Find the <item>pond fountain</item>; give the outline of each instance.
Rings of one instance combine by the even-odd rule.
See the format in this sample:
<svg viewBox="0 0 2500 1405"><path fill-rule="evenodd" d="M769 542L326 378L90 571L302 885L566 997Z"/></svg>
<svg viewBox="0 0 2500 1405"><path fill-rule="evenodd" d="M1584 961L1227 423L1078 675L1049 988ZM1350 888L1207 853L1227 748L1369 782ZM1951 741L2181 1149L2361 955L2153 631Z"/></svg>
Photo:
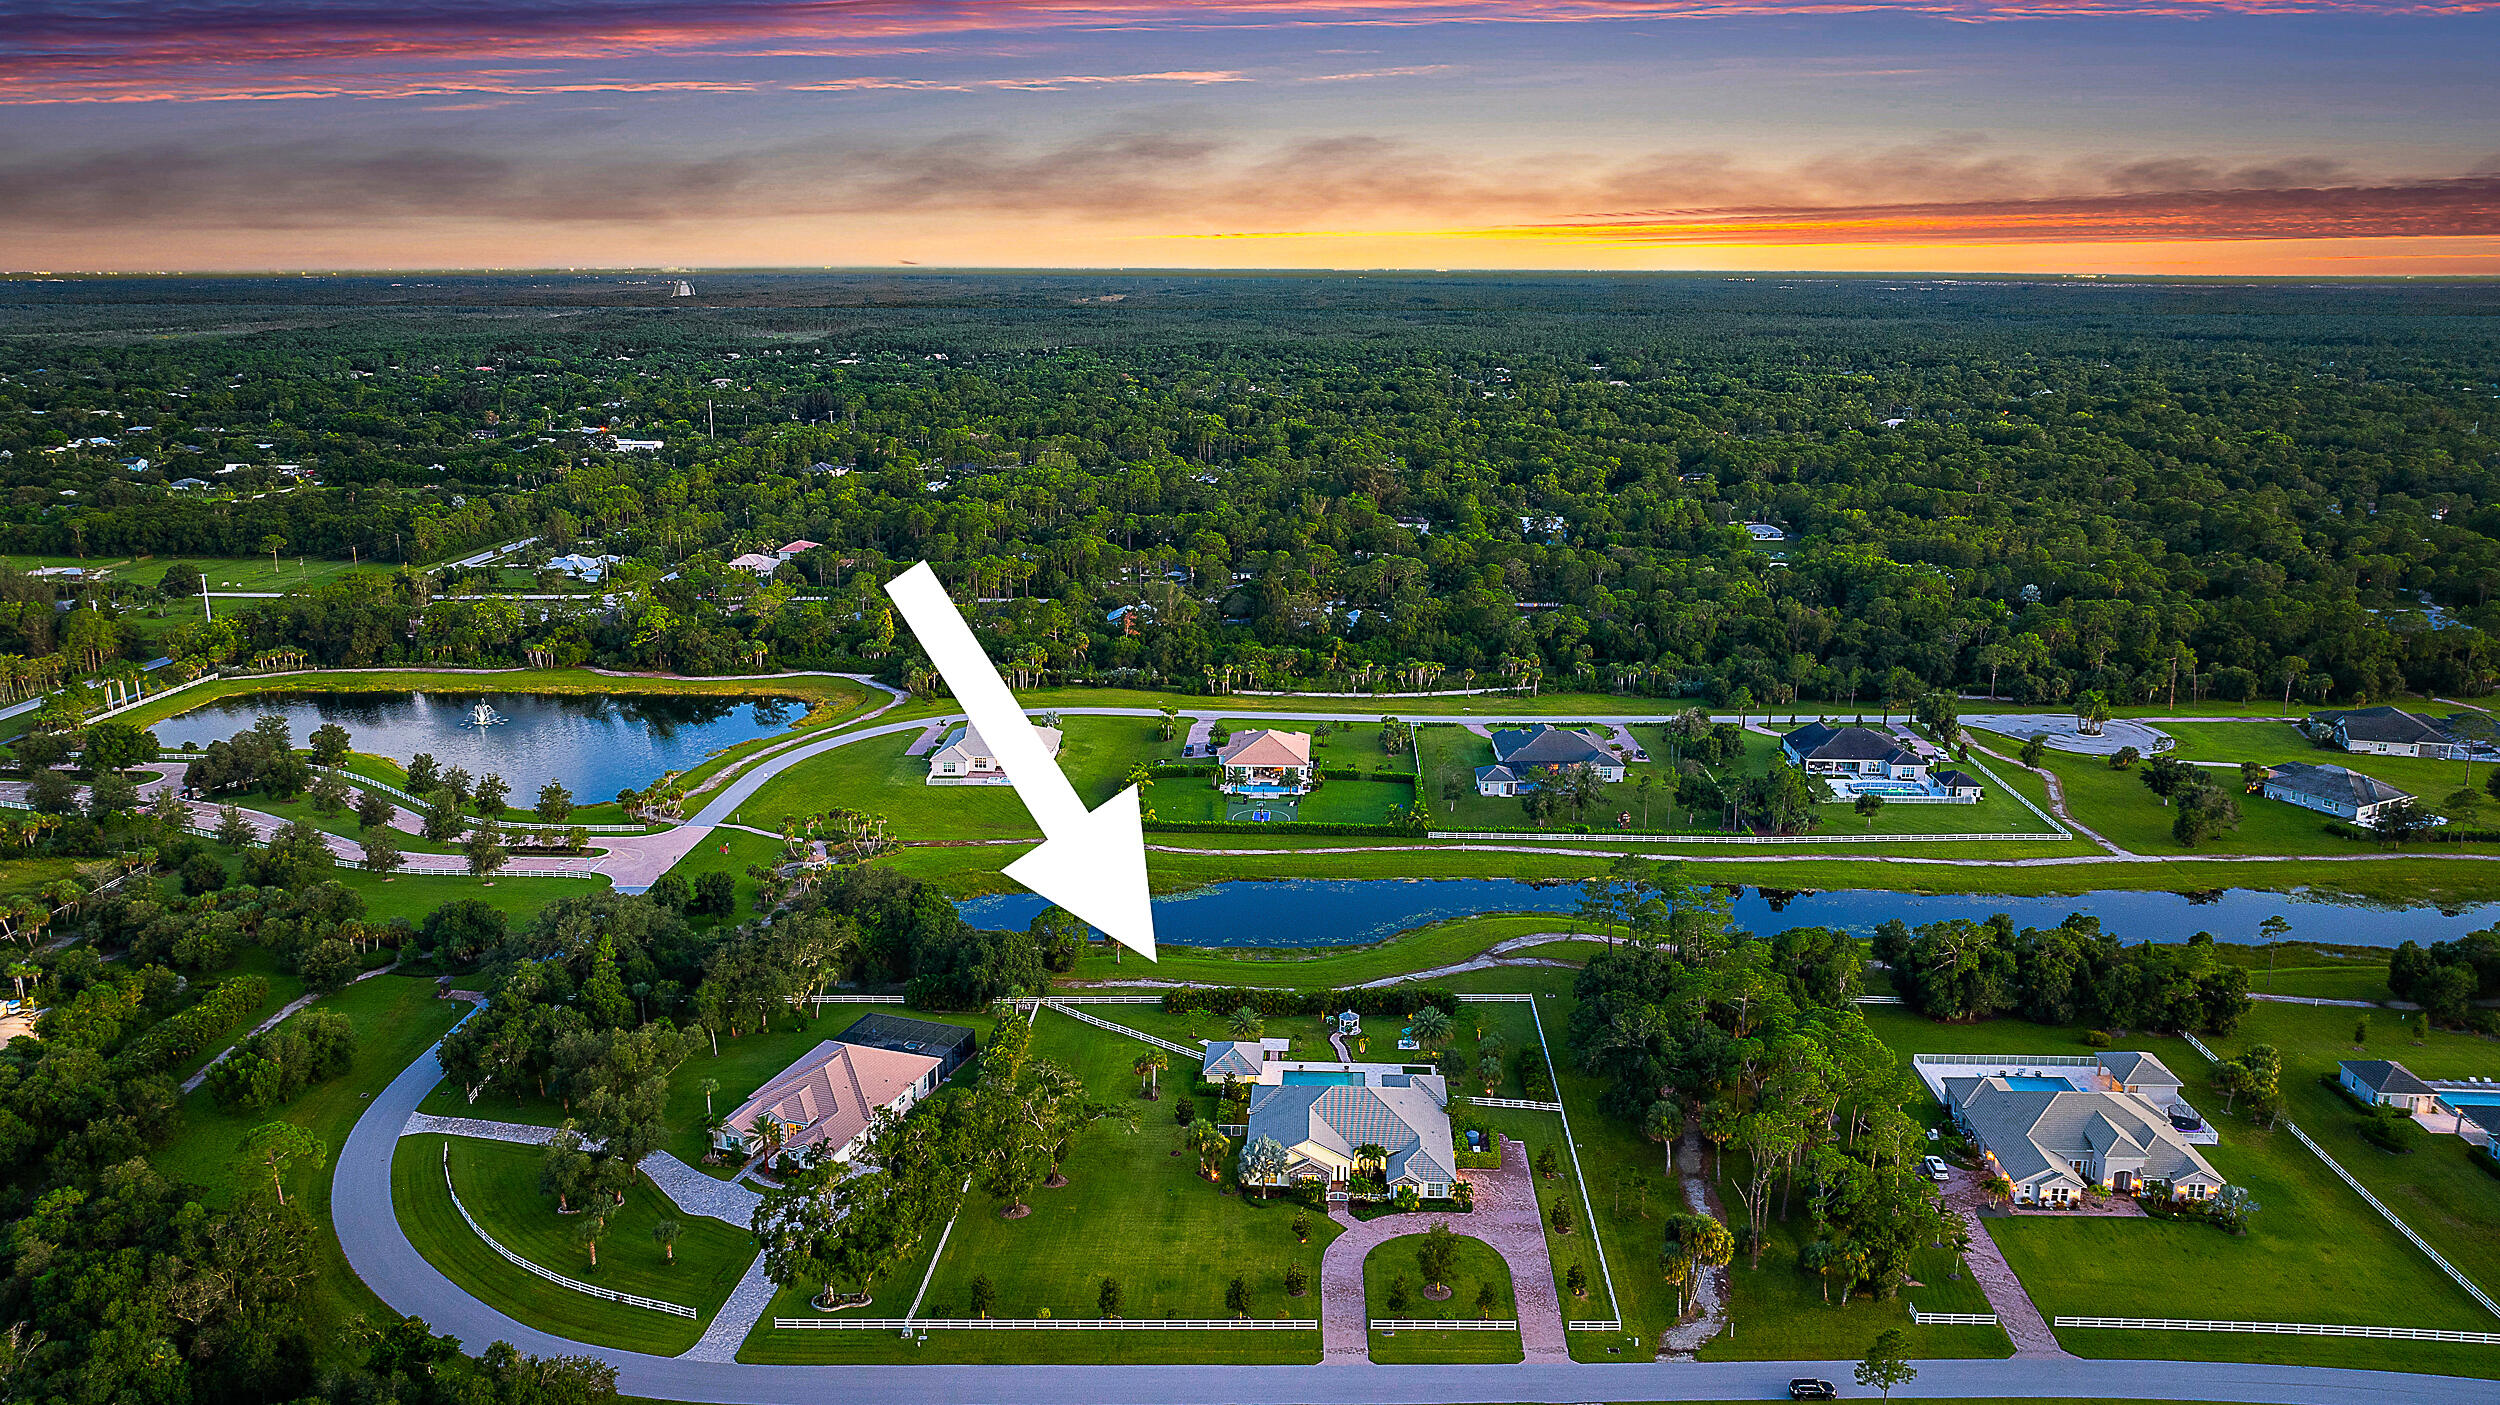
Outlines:
<svg viewBox="0 0 2500 1405"><path fill-rule="evenodd" d="M670 771L688 770L719 749L784 731L805 715L805 705L791 700L680 695L468 694L395 692L342 694L271 693L219 700L153 725L151 730L168 750L227 739L269 713L285 718L299 746L323 724L336 723L350 731L352 748L405 763L417 753L429 753L444 767L460 766L475 776L499 773L524 807L548 780L561 781L582 804L611 799L620 789L640 789Z"/></svg>

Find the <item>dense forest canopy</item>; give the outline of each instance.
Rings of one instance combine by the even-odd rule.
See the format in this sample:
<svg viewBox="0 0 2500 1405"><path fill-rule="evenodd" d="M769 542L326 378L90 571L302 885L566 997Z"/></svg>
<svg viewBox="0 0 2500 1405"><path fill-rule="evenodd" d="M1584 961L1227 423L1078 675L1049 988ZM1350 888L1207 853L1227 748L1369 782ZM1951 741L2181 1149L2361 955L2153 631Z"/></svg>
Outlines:
<svg viewBox="0 0 2500 1405"><path fill-rule="evenodd" d="M164 642L206 662L301 646L323 663L610 661L697 671L845 663L920 675L876 587L888 564L923 559L989 610L996 651L1041 677L1220 689L1296 679L1407 687L1524 682L1747 702L1875 702L1947 686L2051 704L2079 697L2351 700L2492 689L2500 559L2500 294L2482 284L2336 287L1807 278L719 275L682 300L651 278L101 280L11 284L0 317L0 550L66 556L314 554L384 565ZM616 554L611 597L550 604L450 599L459 577L388 572L534 534L531 555ZM722 563L796 540L815 542L766 583ZM48 618L0 649L54 651Z"/></svg>

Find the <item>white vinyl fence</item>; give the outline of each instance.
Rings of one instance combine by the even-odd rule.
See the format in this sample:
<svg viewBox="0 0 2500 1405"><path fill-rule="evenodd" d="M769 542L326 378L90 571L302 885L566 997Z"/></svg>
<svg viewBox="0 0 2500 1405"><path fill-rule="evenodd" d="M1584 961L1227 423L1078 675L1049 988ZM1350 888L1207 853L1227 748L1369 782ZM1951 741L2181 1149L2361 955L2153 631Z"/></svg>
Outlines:
<svg viewBox="0 0 2500 1405"><path fill-rule="evenodd" d="M489 1236L468 1212L453 1187L448 1164L448 1144L443 1147L443 1168L447 1194L463 1219L482 1242L504 1260L536 1276L562 1287L604 1300L692 1319L699 1315L693 1308L585 1284L560 1275L518 1255Z"/></svg>
<svg viewBox="0 0 2500 1405"><path fill-rule="evenodd" d="M1502 1332L1518 1330L1520 1324L1514 1319L1370 1319L1369 1330L1383 1332L1412 1331L1469 1331Z"/></svg>
<svg viewBox="0 0 2500 1405"><path fill-rule="evenodd" d="M1063 1319L815 1318L776 1318L772 1322L777 1330L863 1330L906 1331L917 1330L1014 1331L1058 1330L1065 1331L1318 1331L1317 1319L1126 1319L1074 1318Z"/></svg>
<svg viewBox="0 0 2500 1405"><path fill-rule="evenodd" d="M1914 1323L1920 1325L2000 1325L1996 1313L1945 1313L1923 1312L1913 1303L1910 1308Z"/></svg>
<svg viewBox="0 0 2500 1405"><path fill-rule="evenodd" d="M2053 1327L2248 1333L2362 1338L2500 1345L2500 1333L2376 1326L2185 1319L2058 1316L2052 1322Z"/></svg>
<svg viewBox="0 0 2500 1405"><path fill-rule="evenodd" d="M1568 1331L1590 1331L1619 1332L1623 1330L1623 1323L1617 1319L1604 1320L1579 1320L1567 1321L1565 1325Z"/></svg>

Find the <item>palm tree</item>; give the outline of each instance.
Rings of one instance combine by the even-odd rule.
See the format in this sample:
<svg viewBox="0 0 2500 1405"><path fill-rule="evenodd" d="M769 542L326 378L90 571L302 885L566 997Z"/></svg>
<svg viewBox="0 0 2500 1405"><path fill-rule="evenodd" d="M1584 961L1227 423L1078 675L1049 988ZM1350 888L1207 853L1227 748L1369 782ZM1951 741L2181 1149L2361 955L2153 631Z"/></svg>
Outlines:
<svg viewBox="0 0 2500 1405"><path fill-rule="evenodd" d="M717 1079L711 1078L704 1078L700 1084L700 1090L705 1100L707 1117L713 1116L713 1096L720 1090L720 1085Z"/></svg>
<svg viewBox="0 0 2500 1405"><path fill-rule="evenodd" d="M1367 1169L1377 1169L1385 1173L1386 1148L1376 1143L1365 1143L1354 1148L1354 1162L1358 1172Z"/></svg>
<svg viewBox="0 0 2500 1405"><path fill-rule="evenodd" d="M39 978L42 973L41 968L29 962L23 960L11 962L4 972L13 981L15 988L15 998L21 1001L25 998L26 982L30 979Z"/></svg>
<svg viewBox="0 0 2500 1405"><path fill-rule="evenodd" d="M1193 1121L1185 1139L1188 1147L1198 1159L1201 1175L1211 1181L1219 1179L1223 1163L1230 1150L1230 1139L1216 1127L1211 1120Z"/></svg>
<svg viewBox="0 0 2500 1405"><path fill-rule="evenodd" d="M1159 1072L1170 1065L1167 1057L1161 1050L1148 1050L1133 1061L1132 1068L1141 1078L1144 1085L1143 1095L1151 1100L1159 1096Z"/></svg>
<svg viewBox="0 0 2500 1405"><path fill-rule="evenodd" d="M1448 1038L1453 1025L1448 1014L1437 1006L1427 1005L1417 1010L1411 1021L1410 1028L1417 1041L1428 1046L1436 1045Z"/></svg>
<svg viewBox="0 0 2500 1405"><path fill-rule="evenodd" d="M1227 1030L1236 1040L1246 1040L1259 1037L1263 1028L1263 1020L1255 1007L1245 1004L1233 1010L1227 1017Z"/></svg>
<svg viewBox="0 0 2500 1405"><path fill-rule="evenodd" d="M677 1220L669 1218L664 1218L653 1225L651 1237L663 1247L667 1264L674 1266L674 1244L680 1235L681 1227Z"/></svg>

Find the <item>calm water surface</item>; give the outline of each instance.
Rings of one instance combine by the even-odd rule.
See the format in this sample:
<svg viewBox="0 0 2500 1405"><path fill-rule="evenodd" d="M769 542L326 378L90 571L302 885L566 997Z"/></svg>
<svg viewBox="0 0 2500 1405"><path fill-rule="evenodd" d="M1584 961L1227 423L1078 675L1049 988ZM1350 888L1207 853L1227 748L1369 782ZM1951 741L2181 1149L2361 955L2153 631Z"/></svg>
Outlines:
<svg viewBox="0 0 2500 1405"><path fill-rule="evenodd" d="M2428 944L2500 923L2500 902L2441 907L2382 904L2336 896L2234 889L2194 895L2138 891L2103 891L2064 896L1920 895L1874 890L1785 891L1748 888L1734 901L1735 924L1762 934L1798 926L1827 926L1865 933L1892 917L1914 925L1949 918L2009 913L2019 926L2052 926L2074 911L2100 916L2106 930L2125 941L2181 941L2202 930L2222 941L2252 942L2263 918L2280 913L2291 925L2290 939L2391 947L2409 938ZM1431 922L1495 912L1572 912L1580 899L1577 885L1485 879L1463 880L1300 880L1224 882L1154 900L1157 940L1183 946L1317 947L1370 943ZM969 899L957 905L967 920L984 927L1023 927L1047 905L1039 896L1022 893Z"/></svg>
<svg viewBox="0 0 2500 1405"><path fill-rule="evenodd" d="M159 723L151 729L168 750L228 738L270 712L286 718L300 746L317 726L335 722L351 731L354 748L405 762L419 752L431 753L443 767L462 766L474 776L499 773L511 786L515 803L526 807L546 780L559 780L583 803L611 800L620 789L641 788L671 770L688 769L716 750L783 731L805 715L805 705L788 699L732 699L688 696L428 693L278 694L217 701ZM465 723L473 706L483 700L507 721L482 729Z"/></svg>

